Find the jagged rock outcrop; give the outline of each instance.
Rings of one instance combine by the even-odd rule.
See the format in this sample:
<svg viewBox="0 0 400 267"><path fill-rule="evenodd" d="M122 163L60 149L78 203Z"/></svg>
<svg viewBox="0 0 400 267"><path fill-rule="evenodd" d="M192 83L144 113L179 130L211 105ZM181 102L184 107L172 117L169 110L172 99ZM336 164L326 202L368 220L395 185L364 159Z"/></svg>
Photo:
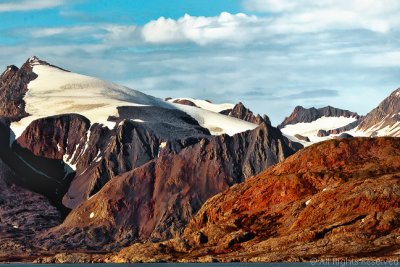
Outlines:
<svg viewBox="0 0 400 267"><path fill-rule="evenodd" d="M28 115L25 111L25 103L23 99L24 96L27 91L27 86L29 82L37 77L32 71L32 67L28 64L25 63L19 70L16 66L8 66L6 70L3 73L0 78L0 117L7 117L15 121L20 119Z"/></svg>
<svg viewBox="0 0 400 267"><path fill-rule="evenodd" d="M310 141L309 137L303 136L299 134L297 134L293 136L299 140L307 142L311 142Z"/></svg>
<svg viewBox="0 0 400 267"><path fill-rule="evenodd" d="M378 135L379 136L385 135L390 136L395 136L400 137L400 88L393 92L390 96L381 102L378 107L374 109L365 116L361 121L355 131L362 131L372 136Z"/></svg>
<svg viewBox="0 0 400 267"><path fill-rule="evenodd" d="M173 153L165 154L154 160L138 168L114 178L100 190L97 194L74 209L68 216L62 225L54 229L39 241L49 247L101 248L103 249L126 245L134 241L163 240L179 235L185 225L207 199L217 194L274 164L283 160L295 151L289 147L293 144L282 135L279 130L266 124L262 124L254 130L238 134L232 137L226 135L210 138L203 138L200 143L183 149L177 154Z"/></svg>
<svg viewBox="0 0 400 267"><path fill-rule="evenodd" d="M253 123L260 125L260 124L265 123L272 125L270 119L265 115L261 117L258 113L256 117L252 111L245 107L242 102L239 102L239 103L235 105L233 109L230 109L222 111L220 113L228 116L233 117Z"/></svg>
<svg viewBox="0 0 400 267"><path fill-rule="evenodd" d="M329 135L328 131L324 130L320 130L317 132L317 136L320 137L325 137L329 136Z"/></svg>
<svg viewBox="0 0 400 267"><path fill-rule="evenodd" d="M349 117L359 118L359 114L349 111L336 108L329 106L317 109L313 107L308 109L301 106L297 106L289 117L286 117L284 121L277 127L281 129L288 125L300 123L308 123L316 120L322 117L344 117L351 118Z"/></svg>
<svg viewBox="0 0 400 267"><path fill-rule="evenodd" d="M329 135L333 134L334 135L340 134L351 130L356 128L360 123L364 117L362 115L359 119L345 126L335 129L329 130L327 131Z"/></svg>
<svg viewBox="0 0 400 267"><path fill-rule="evenodd" d="M209 199L190 222L180 238L157 244L136 244L110 256L103 257L100 261L112 262L117 260L123 262L148 261L152 259L183 262L192 261L208 262L215 261L305 261L328 258L365 259L363 260L396 259L400 250L400 242L398 238L400 219L400 138L354 138L332 140L303 149L282 163ZM199 241L200 234L203 241Z"/></svg>

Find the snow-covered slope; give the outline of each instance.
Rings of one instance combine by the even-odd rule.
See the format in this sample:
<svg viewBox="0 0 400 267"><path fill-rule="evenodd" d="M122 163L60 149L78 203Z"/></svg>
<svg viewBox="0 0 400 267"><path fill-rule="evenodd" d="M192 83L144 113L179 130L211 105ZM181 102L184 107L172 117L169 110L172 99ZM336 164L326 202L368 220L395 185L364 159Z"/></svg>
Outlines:
<svg viewBox="0 0 400 267"><path fill-rule="evenodd" d="M313 143L320 142L332 138L332 136L328 137L318 137L317 135L319 130L325 130L327 131L339 128L347 125L356 121L358 119L354 117L345 117L323 117L311 122L307 123L299 123L290 125L286 125L285 127L281 129L282 133L292 140L297 142L301 142L304 145L309 145ZM310 138L310 142L305 142L293 137L297 134Z"/></svg>
<svg viewBox="0 0 400 267"><path fill-rule="evenodd" d="M219 135L225 133L229 135L233 135L237 133L249 130L255 129L258 125L238 119L200 108L185 105L177 104L173 104L176 108L183 111L195 119L203 127L208 129L214 135Z"/></svg>
<svg viewBox="0 0 400 267"><path fill-rule="evenodd" d="M21 135L24 130L32 121L43 117L71 113L77 113L86 117L93 123L100 123L112 129L116 123L108 121L109 116L118 116L117 107L122 106L155 106L173 109L178 109L184 111L198 121L200 125L208 129L214 134L221 134L226 133L232 135L244 131L255 128L256 125L230 117L215 113L218 109L210 107L213 105L204 100L203 107L208 103L209 108L215 112L170 103L129 88L95 78L70 72L48 64L33 56L28 62L32 68L32 70L38 77L28 84L28 90L24 98L26 104L25 109L30 116L23 118L21 121L12 123L11 127L17 137Z"/></svg>
<svg viewBox="0 0 400 267"><path fill-rule="evenodd" d="M400 137L400 88L395 90L374 109L365 116L360 123L357 128L348 133L358 136L387 136Z"/></svg>
<svg viewBox="0 0 400 267"><path fill-rule="evenodd" d="M184 100L189 101L193 103L198 107L206 110L218 113L225 110L233 109L235 105L230 103L215 104L205 100L202 100L190 98L176 98L172 99L169 99L168 102L173 103L177 101L181 101Z"/></svg>

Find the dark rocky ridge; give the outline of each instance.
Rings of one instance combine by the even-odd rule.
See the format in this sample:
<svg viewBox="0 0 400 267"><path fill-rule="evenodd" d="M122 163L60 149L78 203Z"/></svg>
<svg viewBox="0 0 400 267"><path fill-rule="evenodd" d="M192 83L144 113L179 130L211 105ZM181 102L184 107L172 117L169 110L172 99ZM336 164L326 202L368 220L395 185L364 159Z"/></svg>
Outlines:
<svg viewBox="0 0 400 267"><path fill-rule="evenodd" d="M359 114L349 111L336 108L329 106L317 109L313 107L308 109L301 106L297 106L289 117L286 117L284 121L277 127L281 129L288 125L300 123L309 123L318 119L322 117L340 117L342 116L350 118L350 117L359 118Z"/></svg>
<svg viewBox="0 0 400 267"><path fill-rule="evenodd" d="M16 121L28 115L25 111L25 103L23 98L28 89L27 88L28 83L33 80L38 76L32 72L32 68L28 61L19 69L15 66L8 66L4 73L0 76L0 117L5 117L9 118L14 121Z"/></svg>
<svg viewBox="0 0 400 267"><path fill-rule="evenodd" d="M225 115L243 120L260 125L260 124L265 123L271 125L271 122L269 118L265 114L262 118L258 113L256 117L252 111L245 107L242 102L239 102L239 103L235 105L233 109L225 110L220 112L220 113Z"/></svg>
<svg viewBox="0 0 400 267"><path fill-rule="evenodd" d="M22 156L28 163L50 176L63 183L63 187L56 191L66 193L63 199L64 205L69 208L73 208L97 192L113 177L138 167L159 156L173 152L178 152L184 147L197 143L200 139L210 135L207 129L200 127L196 121L181 111L155 107L119 107L119 118L113 118L117 125L113 130L96 123L92 125L85 117L77 114L67 114L40 119L32 122L17 140L13 146L15 152ZM63 160L67 160L69 164L76 166L76 173L69 169L69 173L73 172L74 178L70 186L69 179L65 179L68 165L63 166ZM144 122L133 121L129 118L141 118ZM165 142L165 147L160 148L160 144ZM40 157L40 161L35 163L36 158ZM61 165L54 167L57 162Z"/></svg>
<svg viewBox="0 0 400 267"><path fill-rule="evenodd" d="M340 134L353 129L357 127L363 119L364 117L362 116L354 122L351 123L345 126L335 129L329 130L327 131L329 135L334 134Z"/></svg>
<svg viewBox="0 0 400 267"><path fill-rule="evenodd" d="M311 142L310 141L309 137L303 136L299 134L297 134L293 136L299 140L307 142Z"/></svg>
<svg viewBox="0 0 400 267"><path fill-rule="evenodd" d="M295 151L290 148L293 144L281 134L279 130L266 124L262 124L254 130L241 133L231 137L226 135L201 140L198 144L185 148L176 154L172 153L166 154L142 166L113 179L94 196L77 207L71 212L62 225L54 229L40 241L49 247L85 249L89 248L110 249L128 244L134 241L163 240L179 235L185 225L207 199L217 194L274 164L283 160Z"/></svg>

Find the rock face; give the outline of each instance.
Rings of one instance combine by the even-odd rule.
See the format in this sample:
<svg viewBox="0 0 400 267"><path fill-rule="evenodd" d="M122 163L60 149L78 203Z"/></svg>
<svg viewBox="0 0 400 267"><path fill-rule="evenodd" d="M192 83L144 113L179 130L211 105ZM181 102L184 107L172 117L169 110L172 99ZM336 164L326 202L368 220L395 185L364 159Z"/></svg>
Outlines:
<svg viewBox="0 0 400 267"><path fill-rule="evenodd" d="M158 244L133 245L105 260L134 261L155 258L159 260L190 261L300 261L330 257L362 258L369 260L379 257L387 258L394 257L399 253L400 242L398 238L400 221L400 138L354 138L346 139L332 140L314 145L300 151L280 164L248 180L244 183L233 186L226 191L213 197L206 202L187 226L181 238Z"/></svg>
<svg viewBox="0 0 400 267"><path fill-rule="evenodd" d="M219 112L222 114L237 118L243 120L260 125L260 124L265 123L271 125L270 119L265 114L262 118L259 114L256 116L254 115L252 111L251 111L242 104L244 103L239 102L239 103L235 105L233 109L226 110Z"/></svg>
<svg viewBox="0 0 400 267"><path fill-rule="evenodd" d="M319 130L317 134L318 137L324 137L329 136L329 135L328 131L324 130Z"/></svg>
<svg viewBox="0 0 400 267"><path fill-rule="evenodd" d="M173 153L165 154L154 160L138 168L114 178L94 196L75 208L68 216L62 225L54 229L40 241L48 247L55 247L62 248L73 247L81 249L94 248L106 249L126 245L134 241L163 240L176 236L180 233L186 224L206 200L216 194L225 190L234 184L238 183L293 154L292 143L282 135L279 130L263 123L257 129L239 134L232 137L226 135L210 138L204 138L197 144L183 149L177 154Z"/></svg>
<svg viewBox="0 0 400 267"><path fill-rule="evenodd" d="M365 116L361 121L355 131L361 131L365 132L369 135L375 136L376 135L380 136L384 135L400 137L400 88L393 92L390 96L380 103L380 105Z"/></svg>
<svg viewBox="0 0 400 267"><path fill-rule="evenodd" d="M31 241L35 236L44 231L61 223L62 221L62 215L46 198L38 194L17 185L18 181L22 178L17 179L15 172L10 169L3 159L7 157L9 152L8 142L9 140L9 128L4 121L0 123L0 241L0 260L10 260L19 261L20 257L24 258L34 254L41 250L40 248L34 248Z"/></svg>
<svg viewBox="0 0 400 267"><path fill-rule="evenodd" d="M176 152L187 146L198 142L200 138L209 137L209 131L199 126L197 122L183 112L176 110L165 109L158 107L119 107L119 116L113 118L116 122L116 127L111 129L96 123L91 125L89 119L77 114L67 114L44 118L33 121L13 145L13 150L16 155L34 169L56 183L52 183L47 186L40 182L40 189L48 188L44 192L33 187L38 181L34 179L25 182L30 188L58 201L63 197L63 204L69 208L73 208L100 190L111 178L140 166L165 153ZM162 122L158 121L151 121L150 116L163 118ZM134 122L129 118L141 118ZM57 196L51 194L57 191Z"/></svg>
<svg viewBox="0 0 400 267"><path fill-rule="evenodd" d="M6 70L3 73L0 78L0 117L7 117L15 121L20 119L28 115L25 111L25 103L23 98L28 89L27 88L28 83L33 80L37 77L32 71L31 65L26 63L19 69L15 66L8 66Z"/></svg>
<svg viewBox="0 0 400 267"><path fill-rule="evenodd" d="M307 109L301 106L297 106L289 117L286 117L284 121L277 128L283 128L288 125L300 123L307 123L312 122L322 117L344 117L351 118L349 117L359 118L359 114L349 111L336 108L329 106L322 108L316 109L315 107Z"/></svg>
<svg viewBox="0 0 400 267"><path fill-rule="evenodd" d="M295 136L293 136L299 140L307 142L310 142L310 139L308 137L297 134Z"/></svg>
<svg viewBox="0 0 400 267"><path fill-rule="evenodd" d="M0 241L0 260L13 258L18 259L15 255L23 256L27 256L32 253L36 252L31 243L26 240L30 240L41 232L45 231L61 223L62 220L61 215L54 206L52 206L46 198L40 195L15 185L14 179L15 175L0 158Z"/></svg>

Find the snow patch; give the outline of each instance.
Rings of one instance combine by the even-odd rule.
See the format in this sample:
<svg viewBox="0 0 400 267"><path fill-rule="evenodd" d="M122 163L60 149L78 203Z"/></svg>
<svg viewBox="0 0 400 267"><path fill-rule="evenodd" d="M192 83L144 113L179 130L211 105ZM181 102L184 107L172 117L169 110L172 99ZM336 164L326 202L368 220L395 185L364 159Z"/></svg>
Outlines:
<svg viewBox="0 0 400 267"><path fill-rule="evenodd" d="M109 129L111 130L115 128L116 124L116 122L108 121L103 124L103 125Z"/></svg>
<svg viewBox="0 0 400 267"><path fill-rule="evenodd" d="M99 150L95 158L94 159L95 162L100 162L102 160L101 151Z"/></svg>
<svg viewBox="0 0 400 267"><path fill-rule="evenodd" d="M307 206L310 204L311 200L311 199L305 202L306 207Z"/></svg>
<svg viewBox="0 0 400 267"><path fill-rule="evenodd" d="M142 123L146 122L140 119L134 119L131 121Z"/></svg>
<svg viewBox="0 0 400 267"><path fill-rule="evenodd" d="M303 144L304 146L308 146L312 144L330 139L336 135L332 135L327 137L318 137L317 135L319 130L325 130L327 131L343 127L347 125L356 121L357 119L353 117L348 118L343 116L341 117L322 117L312 122L308 123L299 123L291 125L287 125L281 129L282 133L286 136L291 140ZM300 134L300 135L308 137L310 140L310 142L301 141L294 137L296 134Z"/></svg>
<svg viewBox="0 0 400 267"><path fill-rule="evenodd" d="M73 164L72 161L75 157L77 151L79 147L79 145L78 143L75 147L75 148L72 155L71 156L66 153L64 154L63 159L64 163L69 165L68 166L74 171L76 171L76 166L77 168L76 164Z"/></svg>
<svg viewBox="0 0 400 267"><path fill-rule="evenodd" d="M92 211L89 216L90 219L93 219L95 215L94 211L93 213Z"/></svg>
<svg viewBox="0 0 400 267"><path fill-rule="evenodd" d="M199 124L201 126L208 129L212 135L218 135L227 134L231 136L244 131L251 130L255 129L259 125L245 121L218 113L213 112L195 107L177 104L173 104L176 108L186 113L197 121Z"/></svg>
<svg viewBox="0 0 400 267"><path fill-rule="evenodd" d="M159 149L157 157L159 157L162 149L163 149L167 146L167 142L163 142L159 145Z"/></svg>
<svg viewBox="0 0 400 267"><path fill-rule="evenodd" d="M58 142L57 147L57 148L59 152L63 149L62 148Z"/></svg>
<svg viewBox="0 0 400 267"><path fill-rule="evenodd" d="M161 148L159 149L162 149L166 147L167 146L167 142L162 142L159 147Z"/></svg>

